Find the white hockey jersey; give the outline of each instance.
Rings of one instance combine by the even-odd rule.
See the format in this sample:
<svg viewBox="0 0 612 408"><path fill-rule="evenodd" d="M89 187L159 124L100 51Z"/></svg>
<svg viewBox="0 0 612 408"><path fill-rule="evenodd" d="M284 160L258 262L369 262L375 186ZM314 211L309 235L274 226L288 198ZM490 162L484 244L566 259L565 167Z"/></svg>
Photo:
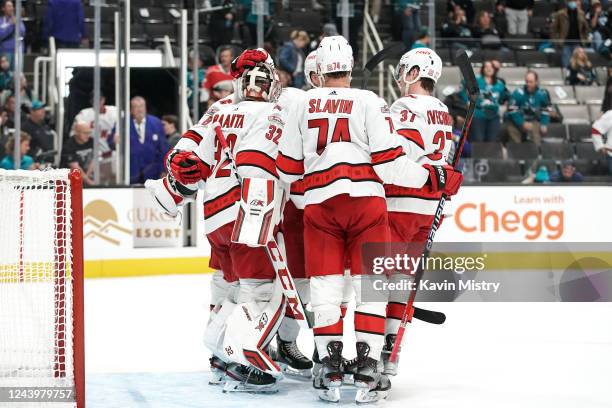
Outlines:
<svg viewBox="0 0 612 408"><path fill-rule="evenodd" d="M446 164L450 153L453 141L452 124L452 119L449 114L447 106L435 97L423 95L408 95L397 100L391 107L391 114L395 132L407 156L411 159L421 164ZM434 214L441 196L441 192L433 193L428 185L421 188L407 188L394 185L385 185L388 211L395 212L409 212L429 215ZM448 206L445 206L445 214L448 210Z"/></svg>
<svg viewBox="0 0 612 408"><path fill-rule="evenodd" d="M233 152L236 167L240 177L255 177L271 179L278 179L275 162L278 143L282 134L283 122L280 105L264 102L242 101L235 104L227 104L222 107L193 131L201 136L201 141L194 152L212 169L212 174L206 179L204 210L206 232L210 233L222 226L235 220L238 212L240 195L240 184L217 139L212 124L219 123L228 144Z"/></svg>
<svg viewBox="0 0 612 408"><path fill-rule="evenodd" d="M603 148L607 148L607 154L612 158L612 110L608 110L598 119L593 123L592 128L592 139L595 151L598 151Z"/></svg>
<svg viewBox="0 0 612 408"><path fill-rule="evenodd" d="M304 177L305 204L316 204L341 194L348 194L355 197L372 196L384 197L383 182L410 187L422 187L428 179L429 173L415 162L408 159L391 130L392 123L387 105L371 91L346 88L318 88L307 91L296 107L296 117L287 118L277 160L280 179L290 184Z"/></svg>
<svg viewBox="0 0 612 408"><path fill-rule="evenodd" d="M99 115L101 152L104 153L111 150L108 143L108 137L113 133L118 117L117 108L114 106L106 105ZM74 125L79 122L89 123L92 129L94 128L95 112L92 107L83 109L75 116L71 130L71 137L74 133Z"/></svg>

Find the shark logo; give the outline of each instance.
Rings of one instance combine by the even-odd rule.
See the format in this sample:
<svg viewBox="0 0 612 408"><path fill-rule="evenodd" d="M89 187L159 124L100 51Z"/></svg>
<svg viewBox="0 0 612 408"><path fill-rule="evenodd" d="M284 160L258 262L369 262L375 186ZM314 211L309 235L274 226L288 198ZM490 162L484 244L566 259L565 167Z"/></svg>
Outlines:
<svg viewBox="0 0 612 408"><path fill-rule="evenodd" d="M121 241L121 235L126 235L131 236L132 232L129 228L125 228L118 224L118 218L117 213L110 203L104 200L99 199L92 201L85 206L83 211L84 215L84 239L101 239L113 245L119 246Z"/></svg>

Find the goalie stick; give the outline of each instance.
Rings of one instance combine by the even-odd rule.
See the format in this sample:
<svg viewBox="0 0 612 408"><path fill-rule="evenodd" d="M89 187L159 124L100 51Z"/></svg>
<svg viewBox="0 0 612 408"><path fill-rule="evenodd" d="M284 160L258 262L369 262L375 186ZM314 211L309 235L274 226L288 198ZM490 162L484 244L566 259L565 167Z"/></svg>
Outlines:
<svg viewBox="0 0 612 408"><path fill-rule="evenodd" d="M292 311L295 319L299 326L303 328L313 328L312 319L306 310L297 291L297 287L289 270L286 264L283 252L273 237L265 246L267 254L283 289L284 295L287 300ZM212 124L216 137L221 145L222 149L225 154L241 185L242 181L239 176L231 150L223 133L221 127L218 123Z"/></svg>
<svg viewBox="0 0 612 408"><path fill-rule="evenodd" d="M434 217L422 255L423 261L418 267L414 277L414 282L411 288L409 296L391 354L389 358L391 362L396 362L399 350L407 324L416 316L413 306L419 284L424 274L424 270L423 265L425 264L430 252L436 232L440 225L441 219L447 196L443 193L437 207ZM463 52L455 58L456 64L460 70L465 82L465 86L469 99L469 104L461 134L456 147L452 162L452 167L457 169L462 151L469 132L476 104L476 100L479 94L479 89L472 66L467 53Z"/></svg>

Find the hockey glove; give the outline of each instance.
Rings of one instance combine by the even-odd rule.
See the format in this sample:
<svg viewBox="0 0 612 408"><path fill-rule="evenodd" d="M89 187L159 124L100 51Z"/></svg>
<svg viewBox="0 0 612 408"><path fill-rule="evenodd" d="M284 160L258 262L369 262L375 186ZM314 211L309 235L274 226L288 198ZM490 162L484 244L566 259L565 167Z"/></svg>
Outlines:
<svg viewBox="0 0 612 408"><path fill-rule="evenodd" d="M426 164L422 166L429 171L429 183L431 186L433 192L443 192L448 196L452 196L456 194L463 180L463 175L458 171L447 165L434 165Z"/></svg>
<svg viewBox="0 0 612 408"><path fill-rule="evenodd" d="M235 80L243 75L245 69L253 68L257 63L266 61L268 57L268 53L264 51L256 49L247 49L245 51L232 61L231 66L230 73Z"/></svg>
<svg viewBox="0 0 612 408"><path fill-rule="evenodd" d="M195 153L188 151L184 151L174 150L168 157L169 166L171 173L178 182L185 185L189 184L193 184L206 179L210 174L210 167L199 158Z"/></svg>

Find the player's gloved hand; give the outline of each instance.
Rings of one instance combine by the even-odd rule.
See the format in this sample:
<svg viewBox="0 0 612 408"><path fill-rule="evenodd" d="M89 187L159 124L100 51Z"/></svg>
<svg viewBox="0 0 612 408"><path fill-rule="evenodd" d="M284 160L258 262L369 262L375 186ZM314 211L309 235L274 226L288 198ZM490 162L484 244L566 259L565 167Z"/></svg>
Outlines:
<svg viewBox="0 0 612 408"><path fill-rule="evenodd" d="M264 62L268 57L268 53L264 51L256 49L247 49L232 61L231 65L230 74L236 79L242 76L245 70L246 69L255 67L256 63Z"/></svg>
<svg viewBox="0 0 612 408"><path fill-rule="evenodd" d="M446 193L447 196L452 196L456 194L463 180L463 175L448 165L434 165L426 164L422 166L429 171L429 183L434 192L440 191Z"/></svg>
<svg viewBox="0 0 612 408"><path fill-rule="evenodd" d="M169 168L171 173L178 182L185 185L189 184L193 184L207 178L210 174L210 167L205 163L194 153L190 151L184 151L174 150L168 157Z"/></svg>

